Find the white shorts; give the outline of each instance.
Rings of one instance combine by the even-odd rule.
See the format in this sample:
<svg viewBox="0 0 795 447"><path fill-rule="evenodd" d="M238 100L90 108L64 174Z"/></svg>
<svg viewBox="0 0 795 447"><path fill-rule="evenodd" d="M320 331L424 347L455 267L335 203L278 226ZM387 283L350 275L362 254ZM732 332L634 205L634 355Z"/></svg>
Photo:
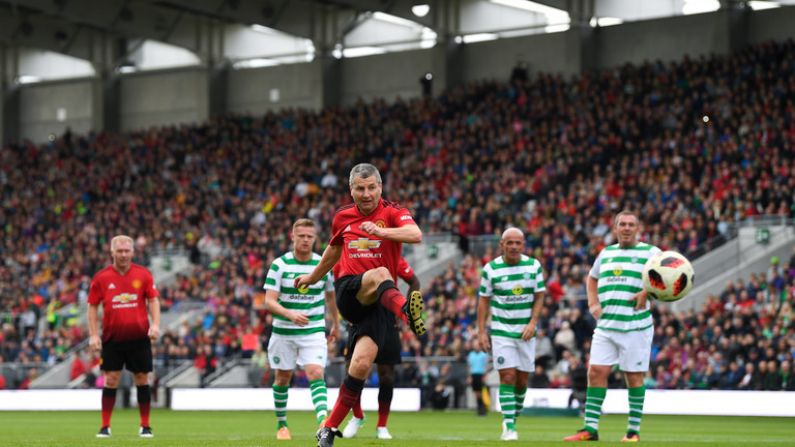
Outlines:
<svg viewBox="0 0 795 447"><path fill-rule="evenodd" d="M510 368L514 368L526 372L534 372L536 340L535 337L528 341L524 341L520 339L513 339L504 337L494 336L491 337L492 351L492 357L494 368L498 370Z"/></svg>
<svg viewBox="0 0 795 447"><path fill-rule="evenodd" d="M268 357L271 368L281 370L294 370L297 364L303 366L309 364L315 364L325 368L327 362L328 350L326 338L324 333L319 332L310 335L294 336L287 336L276 334L272 334L268 346Z"/></svg>
<svg viewBox="0 0 795 447"><path fill-rule="evenodd" d="M590 353L590 363L596 365L613 365L618 364L621 370L625 372L644 372L648 370L649 366L654 328L649 328L643 331L621 332L598 329L594 331Z"/></svg>

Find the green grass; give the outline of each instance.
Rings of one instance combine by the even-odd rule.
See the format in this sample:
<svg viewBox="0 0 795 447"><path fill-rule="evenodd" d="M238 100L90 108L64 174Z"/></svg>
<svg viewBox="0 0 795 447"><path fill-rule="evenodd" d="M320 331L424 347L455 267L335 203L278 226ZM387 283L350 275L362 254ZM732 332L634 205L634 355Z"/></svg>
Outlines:
<svg viewBox="0 0 795 447"><path fill-rule="evenodd" d="M194 412L154 410L152 416L155 439L141 439L137 437L138 421L137 409L114 411L111 439L95 439L100 423L100 412L0 412L0 446L140 446L150 444L154 446L314 446L315 423L313 415L307 412L289 412L288 418L294 441L277 443L275 439L275 418L272 412ZM642 439L644 445L677 446L793 445L795 437L795 418L707 417L645 415L642 424ZM500 415L493 413L480 419L471 412L440 413L424 411L417 413L393 413L390 418L390 430L395 438L391 441L374 440L376 413L372 413L356 439L338 439L335 444L339 447L352 446L433 447L458 446L500 446ZM581 427L582 421L577 418L551 417L521 417L518 423L521 444L544 445L562 445L561 439ZM618 444L626 428L626 417L618 415L603 416L600 428L601 445Z"/></svg>

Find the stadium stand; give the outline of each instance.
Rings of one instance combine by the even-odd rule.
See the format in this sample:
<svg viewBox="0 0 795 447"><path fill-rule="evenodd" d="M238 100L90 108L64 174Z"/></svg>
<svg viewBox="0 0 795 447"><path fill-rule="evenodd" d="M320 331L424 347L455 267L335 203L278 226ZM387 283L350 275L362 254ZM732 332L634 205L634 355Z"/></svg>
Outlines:
<svg viewBox="0 0 795 447"><path fill-rule="evenodd" d="M313 113L295 109L258 117L227 115L197 126L167 127L123 134L64 135L47 145L19 144L3 148L0 158L2 257L0 268L1 355L6 365L3 369L8 388L24 388L44 367L58 362L87 335L77 316L57 313L64 304L85 304L90 275L107 263L107 241L119 231L134 235L139 263L161 250L187 250L195 269L161 290L164 308L178 309L182 301L206 302L207 313L201 320L165 334L156 354L159 362L193 359L202 376L209 376L219 359L254 354L241 348L244 335L255 335L261 346L267 346L271 317L251 308L273 257L287 250L289 225L298 216L314 217L327 230L335 207L349 200L344 173L358 160L376 160L385 175L385 196L411 208L425 231L457 233L465 253L471 252L468 239L514 225L526 231L528 252L543 262L552 299L541 321L552 347L547 363L551 386L569 386L569 357L586 353L593 323L580 304L584 275L597 252L610 241L610 218L621 207L641 209L646 224L643 240L693 257L729 238L731 224L756 215L795 217L795 106L795 42L761 44L729 57L687 59L674 63L653 62L590 73L568 80L547 74L510 83L477 82L452 89L438 97L388 103L379 101ZM795 305L795 261L772 264L769 272L733 282L698 311L675 315L663 306L655 309L656 334L650 388L790 389L795 340L791 308ZM462 358L471 347L481 253L469 253L460 266L453 266L425 287L431 331L420 341L403 332L404 355ZM419 361L403 378L407 383L427 384L440 380L444 368Z"/></svg>

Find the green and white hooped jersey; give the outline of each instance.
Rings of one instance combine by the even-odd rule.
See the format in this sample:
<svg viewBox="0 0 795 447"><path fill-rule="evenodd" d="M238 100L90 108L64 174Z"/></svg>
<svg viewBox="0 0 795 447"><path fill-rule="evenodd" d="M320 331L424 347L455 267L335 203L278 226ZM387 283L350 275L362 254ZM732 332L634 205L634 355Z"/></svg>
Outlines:
<svg viewBox="0 0 795 447"><path fill-rule="evenodd" d="M313 252L311 260L303 262L296 260L292 252L289 252L274 260L270 267L264 286L264 290L272 290L279 293L278 303L287 309L300 311L308 316L310 322L305 326L298 326L288 319L274 314L273 333L281 335L299 336L317 333L323 333L325 329L325 292L333 290L333 282L330 272L318 282L303 290L294 288L294 279L301 275L311 273L322 257Z"/></svg>
<svg viewBox="0 0 795 447"><path fill-rule="evenodd" d="M635 302L632 298L635 294L643 289L642 272L647 261L662 250L652 245L640 242L630 248L622 248L617 244L606 247L601 251L590 271L590 276L598 280L598 297L603 312L597 323L597 329L624 332L639 331L653 327L653 320L649 310L650 306L647 301L646 309L640 310L634 310Z"/></svg>
<svg viewBox="0 0 795 447"><path fill-rule="evenodd" d="M521 339L522 331L531 319L535 294L546 290L540 261L522 254L519 264L511 265L506 264L501 255L483 267L479 296L490 298L490 308L492 317L491 330L491 335L516 339Z"/></svg>

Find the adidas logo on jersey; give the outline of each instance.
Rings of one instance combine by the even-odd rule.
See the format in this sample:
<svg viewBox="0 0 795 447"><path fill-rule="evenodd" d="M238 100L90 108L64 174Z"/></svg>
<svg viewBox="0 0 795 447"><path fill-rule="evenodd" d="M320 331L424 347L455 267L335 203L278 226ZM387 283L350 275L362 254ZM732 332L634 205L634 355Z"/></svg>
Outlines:
<svg viewBox="0 0 795 447"><path fill-rule="evenodd" d="M114 289L116 288L115 284L111 283L108 288L109 290Z"/></svg>

